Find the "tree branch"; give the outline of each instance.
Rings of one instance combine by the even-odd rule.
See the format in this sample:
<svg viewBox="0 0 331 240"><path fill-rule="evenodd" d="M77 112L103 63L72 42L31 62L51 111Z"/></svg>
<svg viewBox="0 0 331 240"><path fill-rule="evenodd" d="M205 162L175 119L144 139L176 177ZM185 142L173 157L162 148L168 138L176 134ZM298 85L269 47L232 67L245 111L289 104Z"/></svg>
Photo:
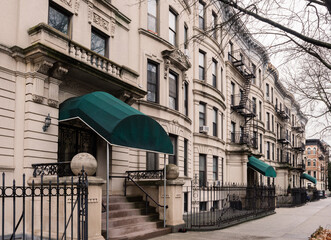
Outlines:
<svg viewBox="0 0 331 240"><path fill-rule="evenodd" d="M314 44L315 46L319 46L324 48L331 49L331 44L326 42L311 38L291 29L280 24L270 19L263 17L258 14L239 6L237 3L232 0L217 0L236 9L263 22L273 26L294 36L308 43ZM327 1L331 2L331 0L324 0Z"/></svg>

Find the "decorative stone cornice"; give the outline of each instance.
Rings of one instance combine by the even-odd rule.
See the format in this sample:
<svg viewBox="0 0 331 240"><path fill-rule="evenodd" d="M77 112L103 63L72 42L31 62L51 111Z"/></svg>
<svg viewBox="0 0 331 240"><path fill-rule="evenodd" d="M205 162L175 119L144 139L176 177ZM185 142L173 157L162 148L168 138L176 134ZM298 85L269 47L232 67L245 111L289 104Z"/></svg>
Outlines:
<svg viewBox="0 0 331 240"><path fill-rule="evenodd" d="M187 71L191 66L191 64L188 59L183 52L178 49L172 49L170 50L166 50L162 51L162 55L165 60L165 62L168 61L176 67L182 71Z"/></svg>
<svg viewBox="0 0 331 240"><path fill-rule="evenodd" d="M94 23L102 28L107 31L109 31L109 22L98 14L94 12L93 13L93 23Z"/></svg>
<svg viewBox="0 0 331 240"><path fill-rule="evenodd" d="M72 0L59 0L62 2L66 5L70 7L72 7Z"/></svg>
<svg viewBox="0 0 331 240"><path fill-rule="evenodd" d="M48 75L48 73L49 69L53 67L53 63L46 59L43 60L39 62L35 63L34 67L34 71L47 75Z"/></svg>

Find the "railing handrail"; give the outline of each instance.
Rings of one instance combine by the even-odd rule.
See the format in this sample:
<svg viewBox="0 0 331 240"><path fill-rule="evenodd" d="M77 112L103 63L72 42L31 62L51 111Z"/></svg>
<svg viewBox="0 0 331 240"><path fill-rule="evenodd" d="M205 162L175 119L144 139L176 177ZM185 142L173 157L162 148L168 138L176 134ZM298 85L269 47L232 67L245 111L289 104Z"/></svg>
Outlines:
<svg viewBox="0 0 331 240"><path fill-rule="evenodd" d="M168 208L168 205L165 206L160 204L153 199L142 187L129 176L114 176L110 175L109 178L124 178L126 182L127 178L128 179L134 183L146 196L147 198L148 196L157 206L162 207ZM125 193L126 191L126 185L125 187ZM146 202L147 200L147 199L146 197Z"/></svg>
<svg viewBox="0 0 331 240"><path fill-rule="evenodd" d="M164 205L166 206L160 204L153 199L144 189L129 176L126 177L135 184L143 193L147 196L158 206L163 208L165 208L163 207L168 208L168 205Z"/></svg>

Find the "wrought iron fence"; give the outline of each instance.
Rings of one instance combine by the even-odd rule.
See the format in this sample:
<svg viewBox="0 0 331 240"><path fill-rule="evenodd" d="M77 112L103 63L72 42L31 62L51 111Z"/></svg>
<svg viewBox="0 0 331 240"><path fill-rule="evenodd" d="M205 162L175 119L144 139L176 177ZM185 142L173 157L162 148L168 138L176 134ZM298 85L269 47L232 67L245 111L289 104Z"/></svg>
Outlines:
<svg viewBox="0 0 331 240"><path fill-rule="evenodd" d="M140 171L128 171L126 172L128 177L131 177L133 179L138 179L136 180L145 179L163 179L164 171L162 170L144 170Z"/></svg>
<svg viewBox="0 0 331 240"><path fill-rule="evenodd" d="M302 205L309 201L310 197L308 196L308 192L306 188L290 188L286 189L279 187L276 188L277 202L277 207L293 207Z"/></svg>
<svg viewBox="0 0 331 240"><path fill-rule="evenodd" d="M59 175L48 181L42 174L40 178L31 180L27 185L25 175L23 175L22 185L17 185L15 179L8 185L6 181L6 174L2 173L2 185L0 186L1 226L1 239L74 239L88 239L88 182L86 174L83 170L81 174L78 178L72 176L69 182L63 181L60 182Z"/></svg>
<svg viewBox="0 0 331 240"><path fill-rule="evenodd" d="M196 179L192 181L191 186L187 186L184 195L184 201L186 205L184 208L186 211L183 217L184 220L188 229L218 229L249 219L253 219L274 212L275 208L275 186L247 186L229 185L225 186L209 185L204 187L200 187Z"/></svg>
<svg viewBox="0 0 331 240"><path fill-rule="evenodd" d="M60 177L65 176L72 176L74 175L71 170L70 165L71 162L70 161L65 161L67 162L46 163L40 164L32 164L33 170L34 168L33 175L35 177L43 175L56 175Z"/></svg>

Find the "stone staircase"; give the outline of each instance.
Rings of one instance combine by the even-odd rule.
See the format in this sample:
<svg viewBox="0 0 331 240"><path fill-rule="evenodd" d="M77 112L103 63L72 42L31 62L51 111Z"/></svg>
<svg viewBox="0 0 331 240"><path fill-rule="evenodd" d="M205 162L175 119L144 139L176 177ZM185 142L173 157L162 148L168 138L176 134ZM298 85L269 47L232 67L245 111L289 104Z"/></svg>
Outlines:
<svg viewBox="0 0 331 240"><path fill-rule="evenodd" d="M134 240L147 239L158 236L164 235L171 232L171 228L163 228L163 221L159 221L159 214L156 212L154 207L149 207L146 215L146 202L140 197L110 196L109 223L109 240ZM102 232L104 237L106 238L106 212L102 212ZM103 202L106 206L106 196L103 196Z"/></svg>

